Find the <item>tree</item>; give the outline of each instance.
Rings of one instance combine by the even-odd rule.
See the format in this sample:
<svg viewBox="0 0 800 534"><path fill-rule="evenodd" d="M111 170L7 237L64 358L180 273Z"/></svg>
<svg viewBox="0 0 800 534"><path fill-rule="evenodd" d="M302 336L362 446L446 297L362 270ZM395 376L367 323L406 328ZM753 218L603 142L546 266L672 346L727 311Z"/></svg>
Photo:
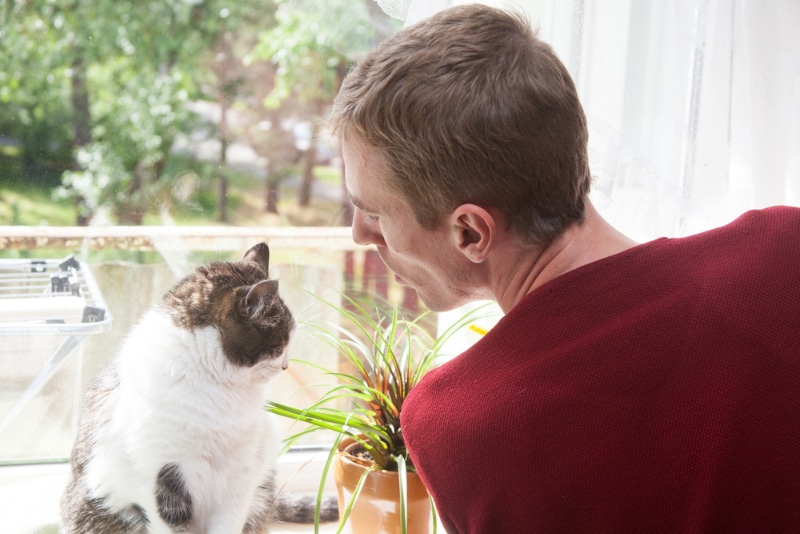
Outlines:
<svg viewBox="0 0 800 534"><path fill-rule="evenodd" d="M12 125L14 138L28 139L38 124L48 126L47 117L61 118L52 125L74 125L68 133L64 127L44 128L57 136L65 154L76 154L64 175L62 195L83 200L88 216L102 207L109 208L123 223L138 224L151 204L169 193L173 177L164 175L176 134L193 129L193 119L185 103L202 95L219 43L238 35L249 23L252 44L256 23L269 25L272 15L259 0L244 0L239 2L167 0L132 1L128 0L6 0L0 8L3 23L0 29L0 88L0 101L7 105L0 113L0 125ZM41 135L22 151L38 161Z"/></svg>
<svg viewBox="0 0 800 534"><path fill-rule="evenodd" d="M319 132L320 119L332 101L338 89L342 74L351 63L375 45L376 33L366 3L343 0L278 0L276 14L276 26L262 33L253 56L271 61L276 67L277 76L275 86L264 102L267 107L276 108L290 98L295 98L303 105L304 113L297 118L311 123L311 135L310 144L304 156L301 186L298 202L302 206L309 205Z"/></svg>
<svg viewBox="0 0 800 534"><path fill-rule="evenodd" d="M69 42L57 35L53 28L63 24L62 18L46 19L46 14L53 9L47 2L6 2L0 8L0 134L19 142L21 165L19 171L31 179L49 183L57 182L60 173L71 165L72 139L69 78L66 69L62 67L63 58L69 56Z"/></svg>
<svg viewBox="0 0 800 534"><path fill-rule="evenodd" d="M274 6L260 2L238 2L235 7L220 7L220 14L225 20L226 27L223 32L216 28L216 36L210 55L204 63L206 67L202 72L201 87L203 96L213 98L219 106L218 134L220 142L220 150L217 200L219 221L227 222L227 200L228 180L226 172L228 147L238 132L229 119L231 112L248 100L254 83L271 84L272 73L255 72L245 64L244 59L253 47L258 33L265 27L274 25ZM228 5L220 2L220 6Z"/></svg>
<svg viewBox="0 0 800 534"><path fill-rule="evenodd" d="M374 45L377 33L373 29L376 13L367 9L372 0L362 2L310 0L241 0L235 3L219 0L4 0L0 8L0 134L19 140L26 173L51 177L63 186L59 193L79 204L78 222L86 223L98 210L106 210L124 224L139 224L153 204L169 199L176 176L168 174L176 136L196 130L196 117L187 108L188 103L201 98L216 101L222 111L217 133L221 141L218 175L204 177L218 183L218 215L225 221L227 180L224 171L228 141L237 133L228 120L230 110L252 109L254 99L267 102L270 108L255 115L257 131L249 135L268 156L267 205L273 207L278 183L296 154L295 148L282 155L289 138L282 125L288 121L308 122L314 131L310 148L305 151L301 205L309 204L319 120L335 94L342 74L354 59ZM269 68L257 92L252 66L267 59ZM249 66L241 61L255 47Z"/></svg>
<svg viewBox="0 0 800 534"><path fill-rule="evenodd" d="M251 56L247 62L245 84L242 88L243 101L241 103L245 119L237 133L246 140L258 155L263 157L266 162L265 175L264 210L268 213L278 213L279 187L282 181L290 176L293 166L297 164L302 155L297 146L294 134L290 126L292 118L302 113L298 108L297 98L285 98L278 107L265 107L264 102L273 89L275 81L275 66L269 62L261 60L253 60Z"/></svg>

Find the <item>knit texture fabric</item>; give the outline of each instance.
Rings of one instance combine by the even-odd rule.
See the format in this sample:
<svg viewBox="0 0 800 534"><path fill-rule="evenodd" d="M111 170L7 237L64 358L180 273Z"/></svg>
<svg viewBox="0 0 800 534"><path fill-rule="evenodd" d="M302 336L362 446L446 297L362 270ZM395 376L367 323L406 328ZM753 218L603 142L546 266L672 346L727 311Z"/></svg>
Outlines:
<svg viewBox="0 0 800 534"><path fill-rule="evenodd" d="M470 350L430 373L413 389L402 410L402 429L414 464L433 496L448 533L707 533L800 532L800 208L776 207L747 213L727 226L683 239L661 238L569 272L530 293Z"/></svg>

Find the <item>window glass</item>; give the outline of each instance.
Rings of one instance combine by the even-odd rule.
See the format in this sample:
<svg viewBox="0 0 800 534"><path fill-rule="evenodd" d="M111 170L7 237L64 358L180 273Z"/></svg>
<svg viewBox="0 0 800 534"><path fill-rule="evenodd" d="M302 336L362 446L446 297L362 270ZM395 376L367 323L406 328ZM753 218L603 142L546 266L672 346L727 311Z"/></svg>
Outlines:
<svg viewBox="0 0 800 534"><path fill-rule="evenodd" d="M113 321L111 329L89 333L53 380L57 391L80 392L114 351L128 327L178 279L208 260L234 259L256 241L268 240L273 248L275 270L287 299L301 321L331 319L308 292L329 295L337 290L366 299L388 299L413 315L423 311L413 292L395 285L373 252L354 246L349 237L351 209L343 189L341 157L320 123L348 68L379 42L409 23L454 2L405 0L167 0L153 3L109 0L7 0L0 3L0 258L0 328L20 318L15 293L40 290L31 277L31 260L62 261L71 255L86 264ZM491 3L523 10L569 68L579 90L590 128L590 159L594 177L592 200L602 214L623 232L642 242L662 235L684 235L723 224L748 209L777 204L800 205L800 101L798 85L800 5L790 0L774 0L758 6L733 2L642 3L629 0L524 0ZM51 358L69 335L53 333L46 348L29 346L33 337L22 332L2 335L0 414L9 412L47 360L10 370L31 352ZM295 366L275 383L275 395L295 403L318 378ZM292 356L308 359L329 357L301 327L292 346ZM46 412L44 387L29 408Z"/></svg>
<svg viewBox="0 0 800 534"><path fill-rule="evenodd" d="M373 0L175 1L155 2L14 0L0 4L0 223L7 230L0 233L0 378L3 385L0 413L5 429L0 463L63 460L68 455L82 391L120 344L126 332L175 282L202 263L237 258L256 241L270 242L272 276L281 279L281 291L300 323L291 346L291 356L337 368L336 355L313 336L307 324L338 320L315 296L337 301L340 292L362 299L398 303L412 316L422 311L414 293L395 285L374 253L355 246L349 236L351 208L343 187L341 157L320 123L343 77L354 61L402 26L402 21L387 16ZM29 323L41 319L74 321L79 305L54 310L50 278L70 255L79 261L107 315L108 326L83 332L36 329ZM273 381L271 396L291 404L310 404L316 395L305 387L325 378L298 363ZM63 357L64 362L42 387L30 385L44 378L40 369ZM19 314L20 300L33 310L24 320ZM329 441L330 437L312 435L306 442ZM65 343L77 346L63 356Z"/></svg>

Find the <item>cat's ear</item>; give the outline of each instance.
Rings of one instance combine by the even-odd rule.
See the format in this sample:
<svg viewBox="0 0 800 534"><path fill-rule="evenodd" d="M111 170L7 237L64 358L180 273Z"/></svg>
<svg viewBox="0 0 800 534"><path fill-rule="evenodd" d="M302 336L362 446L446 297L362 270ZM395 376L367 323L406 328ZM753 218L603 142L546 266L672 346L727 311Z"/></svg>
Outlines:
<svg viewBox="0 0 800 534"><path fill-rule="evenodd" d="M257 315L264 307L272 303L278 291L278 282L274 280L264 280L251 287L247 294L240 302L240 311L243 316L250 317Z"/></svg>
<svg viewBox="0 0 800 534"><path fill-rule="evenodd" d="M250 261L255 262L262 266L266 275L268 276L269 258L270 254L268 245L263 242L255 245L246 252L243 258L244 261Z"/></svg>

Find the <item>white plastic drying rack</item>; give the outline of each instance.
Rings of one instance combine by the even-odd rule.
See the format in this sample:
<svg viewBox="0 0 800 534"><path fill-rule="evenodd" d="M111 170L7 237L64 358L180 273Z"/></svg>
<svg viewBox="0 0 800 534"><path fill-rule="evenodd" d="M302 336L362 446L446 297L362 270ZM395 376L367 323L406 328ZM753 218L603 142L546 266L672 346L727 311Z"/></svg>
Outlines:
<svg viewBox="0 0 800 534"><path fill-rule="evenodd" d="M15 419L55 373L88 336L108 331L112 325L112 317L88 265L70 256L65 259L34 259L28 260L0 259L0 309L6 303L21 302L17 299L46 299L64 296L79 296L85 300L81 322L71 322L62 317L45 315L41 317L0 318L0 336L12 336L29 335L34 336L51 335L66 336L36 375L12 407L0 421L0 433Z"/></svg>

